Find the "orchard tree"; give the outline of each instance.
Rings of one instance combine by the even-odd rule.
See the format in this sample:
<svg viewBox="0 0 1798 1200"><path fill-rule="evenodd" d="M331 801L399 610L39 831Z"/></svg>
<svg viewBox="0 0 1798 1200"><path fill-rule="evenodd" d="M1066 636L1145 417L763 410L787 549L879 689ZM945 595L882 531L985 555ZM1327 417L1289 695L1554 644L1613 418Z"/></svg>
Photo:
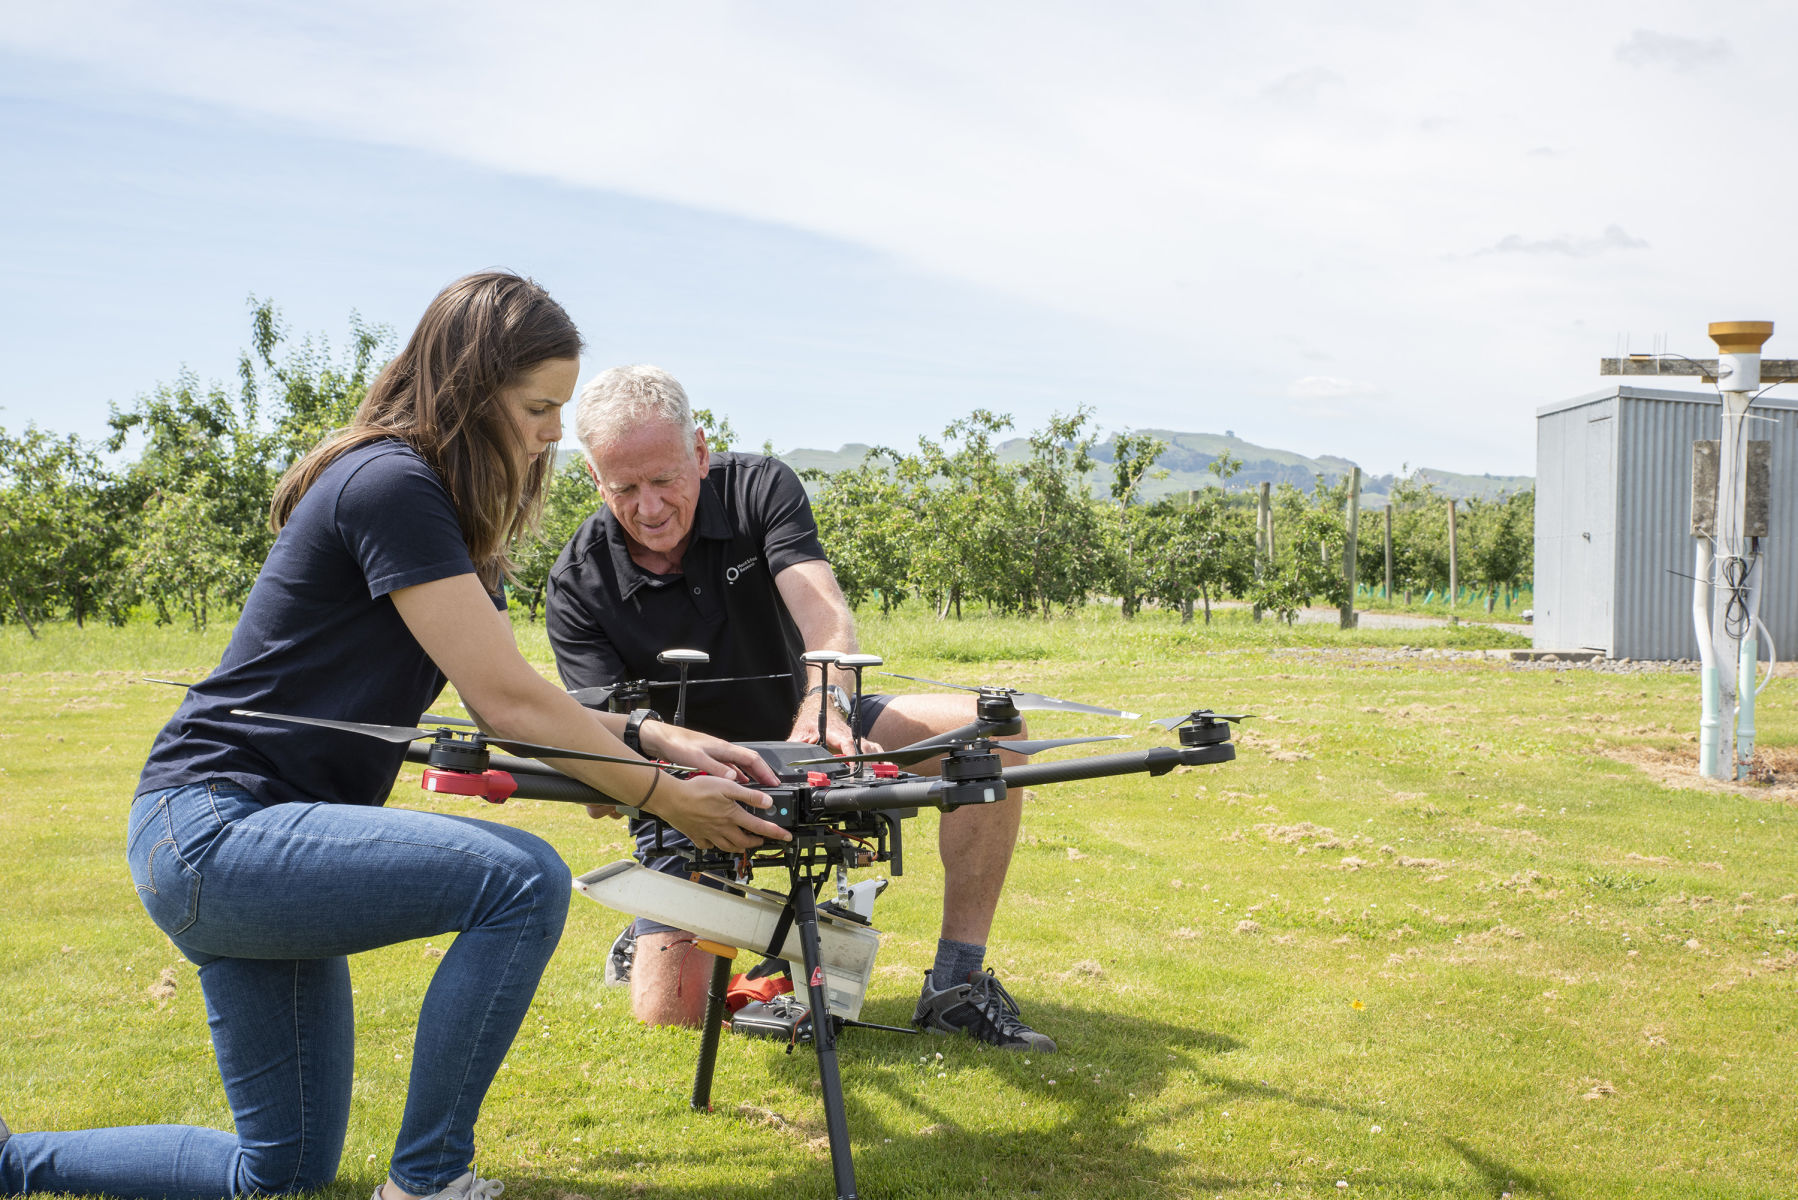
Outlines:
<svg viewBox="0 0 1798 1200"><path fill-rule="evenodd" d="M1001 464L992 438L1010 427L1010 420L980 408L945 428L943 444L920 438L917 462L897 464L906 480L915 520L911 528L910 567L914 589L935 599L940 619L952 609L959 620L964 599L978 599L1002 604L1014 555L1011 529L1016 483L1013 473Z"/></svg>
<svg viewBox="0 0 1798 1200"><path fill-rule="evenodd" d="M811 504L824 548L847 599L856 606L873 596L879 596L883 615L905 600L912 576L912 556L918 523L907 480L918 475L917 464L889 448L877 447L868 451L860 465L831 474L808 472L808 480L822 486Z"/></svg>
<svg viewBox="0 0 1798 1200"><path fill-rule="evenodd" d="M224 511L225 503L203 490L156 490L144 510L126 560L131 581L156 604L159 624L170 623L177 613L186 615L193 631L204 631L215 608L225 603L237 603L246 592L260 563L250 564L242 556L240 539Z"/></svg>
<svg viewBox="0 0 1798 1200"><path fill-rule="evenodd" d="M1225 454L1207 466L1218 485L1202 488L1189 503L1167 498L1149 507L1151 554L1146 586L1148 595L1160 604L1181 611L1183 623L1191 620L1195 600L1202 601L1205 623L1211 623L1211 599L1225 595L1247 595L1254 583L1254 545L1253 512L1247 493L1228 494L1222 485L1241 468L1241 461Z"/></svg>
<svg viewBox="0 0 1798 1200"><path fill-rule="evenodd" d="M1015 517L1011 535L1022 552L1020 568L1006 579L1007 611L1038 611L1045 620L1057 605L1070 609L1087 601L1102 564L1101 528L1090 497L1088 481L1095 462L1091 452L1097 435L1087 428L1092 411L1083 406L1071 415L1054 414L1046 426L1029 436L1030 456L1019 471Z"/></svg>
<svg viewBox="0 0 1798 1200"><path fill-rule="evenodd" d="M1150 585L1149 577L1164 550L1156 545L1157 533L1165 534L1164 521L1148 514L1139 495L1141 486L1148 478L1164 478L1168 472L1152 470L1155 462L1168 447L1165 441L1147 434L1134 434L1119 433L1113 440L1114 470L1109 494L1115 506L1107 514L1107 582L1111 592L1118 597L1124 618L1134 618Z"/></svg>
<svg viewBox="0 0 1798 1200"><path fill-rule="evenodd" d="M278 471L293 463L332 433L349 425L373 379L393 352L393 331L385 325L367 326L355 311L351 311L348 355L334 358L327 338L309 336L277 360L276 354L287 338L288 327L272 302L251 297L251 349L239 355L239 373L244 414L254 424L265 401L273 405L273 459Z"/></svg>
<svg viewBox="0 0 1798 1200"><path fill-rule="evenodd" d="M1464 529L1458 531L1468 578L1488 590L1486 610L1493 613L1501 590L1505 593L1508 608L1511 592L1533 572L1534 491L1525 490L1485 501L1471 499L1467 501L1467 518Z"/></svg>
<svg viewBox="0 0 1798 1200"><path fill-rule="evenodd" d="M72 436L60 438L30 425L16 438L0 428L0 619L21 623L34 638L41 623L66 614L80 625L96 614L120 624L126 609L116 570L125 530L112 482L94 449Z"/></svg>
<svg viewBox="0 0 1798 1200"><path fill-rule="evenodd" d="M515 548L509 590L526 605L528 621L536 622L544 602L547 578L562 550L587 518L600 507L600 497L583 456L571 457L549 476L539 530L533 535L529 535Z"/></svg>
<svg viewBox="0 0 1798 1200"><path fill-rule="evenodd" d="M1418 473L1411 473L1396 481L1390 494L1389 502L1393 509L1394 584L1409 596L1414 591L1446 590L1449 576L1446 498L1432 482Z"/></svg>
<svg viewBox="0 0 1798 1200"><path fill-rule="evenodd" d="M1256 606L1293 623L1299 610L1315 602L1338 606L1345 601L1347 587L1342 570L1342 549L1346 536L1345 519L1346 483L1330 487L1320 476L1310 498L1290 484L1281 484L1272 499L1276 532L1274 556L1265 563L1262 577L1250 591Z"/></svg>

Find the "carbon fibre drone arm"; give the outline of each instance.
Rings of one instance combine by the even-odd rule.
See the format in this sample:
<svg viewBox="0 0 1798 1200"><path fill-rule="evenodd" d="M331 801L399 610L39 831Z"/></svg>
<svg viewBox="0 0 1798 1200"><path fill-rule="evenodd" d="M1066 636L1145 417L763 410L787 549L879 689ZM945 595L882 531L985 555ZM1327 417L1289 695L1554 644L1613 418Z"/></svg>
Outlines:
<svg viewBox="0 0 1798 1200"><path fill-rule="evenodd" d="M1020 787L1132 774L1164 775L1178 766L1215 764L1234 760L1235 748L1229 741L1202 747L1159 747L1137 752L1072 759L1054 763L1021 765L1005 768L998 779L1008 786ZM831 814L908 807L934 807L947 810L962 805L956 802L957 786L938 778L845 788L839 787L814 797L812 805L814 813ZM969 780L959 787L972 788L982 781Z"/></svg>
<svg viewBox="0 0 1798 1200"><path fill-rule="evenodd" d="M535 799L585 804L606 804L617 808L625 817L636 817L642 815L638 810L560 772L540 761L495 753L489 756L489 769L505 772L513 777L517 785L510 798ZM406 758L410 761L423 764L429 763L429 745L414 744L407 749Z"/></svg>

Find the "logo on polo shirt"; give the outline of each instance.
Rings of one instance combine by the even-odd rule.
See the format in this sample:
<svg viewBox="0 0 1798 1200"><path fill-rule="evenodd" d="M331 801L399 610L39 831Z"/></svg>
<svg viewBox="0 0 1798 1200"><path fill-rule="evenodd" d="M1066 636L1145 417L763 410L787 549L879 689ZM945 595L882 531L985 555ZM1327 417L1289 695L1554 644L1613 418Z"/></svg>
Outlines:
<svg viewBox="0 0 1798 1200"><path fill-rule="evenodd" d="M724 575L727 583L732 584L736 583L742 575L755 567L759 560L754 556L726 569Z"/></svg>

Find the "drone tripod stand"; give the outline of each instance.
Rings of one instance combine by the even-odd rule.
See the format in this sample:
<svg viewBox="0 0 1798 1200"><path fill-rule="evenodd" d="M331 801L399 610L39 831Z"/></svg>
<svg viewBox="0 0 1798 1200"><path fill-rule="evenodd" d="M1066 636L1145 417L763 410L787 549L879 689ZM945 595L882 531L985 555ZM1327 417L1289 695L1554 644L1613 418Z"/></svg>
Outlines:
<svg viewBox="0 0 1798 1200"><path fill-rule="evenodd" d="M856 1200L858 1195L835 1043L838 1026L849 1025L908 1033L917 1031L836 1017L829 1014L814 890L818 880L808 877L797 862L790 868L791 886L782 925L789 918L799 937L814 1047L817 1059L837 1200ZM718 956L713 967L690 1106L700 1112L710 1111L712 1081L725 1011L725 995L731 971L731 957ZM776 947L785 940L784 927L772 938Z"/></svg>

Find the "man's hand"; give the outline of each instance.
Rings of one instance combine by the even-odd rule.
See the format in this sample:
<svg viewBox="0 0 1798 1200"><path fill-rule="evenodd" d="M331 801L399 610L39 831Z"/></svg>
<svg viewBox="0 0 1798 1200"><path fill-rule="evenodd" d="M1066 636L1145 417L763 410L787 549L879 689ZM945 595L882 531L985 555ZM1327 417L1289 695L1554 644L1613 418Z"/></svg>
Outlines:
<svg viewBox="0 0 1798 1200"><path fill-rule="evenodd" d="M605 818L620 819L622 815L612 804L588 804L584 806L590 818L597 819Z"/></svg>
<svg viewBox="0 0 1798 1200"><path fill-rule="evenodd" d="M770 797L718 776L696 776L683 781L664 776L643 810L681 831L700 849L720 849L734 852L753 849L767 839L791 841L791 833L754 815L748 808L766 809L772 806Z"/></svg>
<svg viewBox="0 0 1798 1200"><path fill-rule="evenodd" d="M847 723L833 707L829 713L823 746L829 753L842 755L856 753L855 744L852 732ZM803 710L797 715L789 740L814 744L819 744L816 708ZM864 737L862 741L862 752L878 752L885 749L879 744Z"/></svg>
<svg viewBox="0 0 1798 1200"><path fill-rule="evenodd" d="M756 752L712 736L658 721L649 721L640 726L639 736L646 751L663 760L693 767L723 779L745 783L778 784L778 778Z"/></svg>

